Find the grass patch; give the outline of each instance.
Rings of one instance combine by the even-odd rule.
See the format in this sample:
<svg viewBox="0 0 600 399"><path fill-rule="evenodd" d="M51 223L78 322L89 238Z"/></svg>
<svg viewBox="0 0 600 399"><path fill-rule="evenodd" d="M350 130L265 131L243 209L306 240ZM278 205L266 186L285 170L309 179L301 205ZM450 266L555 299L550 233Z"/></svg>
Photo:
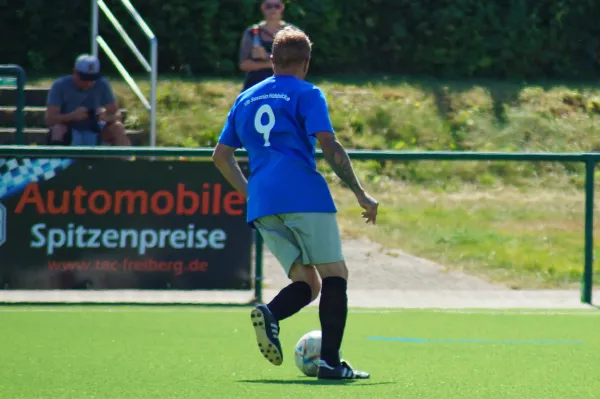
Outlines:
<svg viewBox="0 0 600 399"><path fill-rule="evenodd" d="M352 198L334 186L340 206L345 234L367 236L392 248L398 248L449 266L463 269L509 283L515 287L562 287L578 284L583 270L583 165L566 163L516 162L389 162L367 161L356 163L361 179L378 191L378 198L382 201L380 225L374 229L366 229L360 224ZM595 151L599 149L600 91L598 84L549 83L531 84L488 81L446 81L384 77L364 78L314 79L327 94L333 125L346 148L361 149L554 152ZM205 147L215 144L227 114L241 87L241 81L207 79L197 81L162 77L158 89L158 144L164 146ZM115 90L122 105L130 109L129 128L146 128L149 116L134 95L119 79L113 79ZM332 183L338 181L321 161L320 167ZM142 90L148 94L149 85L141 83Z"/></svg>
<svg viewBox="0 0 600 399"><path fill-rule="evenodd" d="M263 358L256 347L248 309L185 307L144 308L132 307L46 307L0 307L4 328L0 329L0 351L3 355L3 364L0 370L0 391L3 399L38 398L50 399L225 398L291 398L309 395L325 398L374 398L395 397L504 399L508 396L516 398L537 397L562 399L566 397L593 398L600 390L600 384L595 372L600 344L597 330L600 319L592 313L577 315L464 314L417 311L382 313L376 311L350 312L341 353L355 366L372 372L372 380L350 383L324 383L303 376L296 368L293 358L293 346L301 335L310 330L319 328L317 309L306 309L282 324L283 365L275 368ZM393 338L402 337L435 340L427 343L372 340L372 336Z"/></svg>
<svg viewBox="0 0 600 399"><path fill-rule="evenodd" d="M374 78L312 79L326 92L332 121L340 139L347 148L364 149L489 151L516 151L531 152L542 151L567 152L594 151L600 149L600 136L596 133L600 118L600 87L597 83L584 85L551 83L529 84L488 81L445 81L383 77ZM222 79L191 80L174 77L160 77L157 94L158 111L157 126L158 146L206 147L215 145L229 110L241 88L241 81ZM359 165L376 178L384 176L397 180L444 188L469 183L490 187L530 185L533 180L539 185L561 187L565 184L583 187L582 165L554 163L474 162L468 163L440 162L424 165L413 162L372 162ZM131 129L147 129L150 117L133 93L120 78L112 78L112 83L121 105L129 109L127 124ZM142 80L139 84L144 94L149 95L149 84ZM52 80L37 79L29 83L48 86Z"/></svg>
<svg viewBox="0 0 600 399"><path fill-rule="evenodd" d="M365 226L360 217L360 211L352 195L338 186L334 186L335 197L339 207L341 229L346 236L364 236L389 248L400 248L407 252L436 262L454 269L458 269L507 284L513 288L577 288L582 276L584 256L584 194L578 190L564 191L507 188L497 189L485 189L474 187L466 187L456 191L429 190L415 185L391 184L371 188L381 202L378 226ZM596 222L596 238L600 230ZM600 243L597 238L595 242L596 248Z"/></svg>

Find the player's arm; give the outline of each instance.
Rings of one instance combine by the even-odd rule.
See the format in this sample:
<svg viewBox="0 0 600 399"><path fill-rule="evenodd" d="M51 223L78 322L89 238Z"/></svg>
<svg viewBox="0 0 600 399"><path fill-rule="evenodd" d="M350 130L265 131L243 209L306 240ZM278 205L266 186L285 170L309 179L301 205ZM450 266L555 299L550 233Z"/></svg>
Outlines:
<svg viewBox="0 0 600 399"><path fill-rule="evenodd" d="M342 144L337 140L329 115L327 102L324 93L319 89L315 87L307 91L300 96L298 104L299 112L303 119L306 131L308 135L315 136L319 142L325 158L336 174L353 192L357 197L362 196L365 192L360 183L355 173L349 158Z"/></svg>
<svg viewBox="0 0 600 399"><path fill-rule="evenodd" d="M229 183L242 195L247 199L247 180L234 156L235 148L218 142L213 153L212 159L216 166Z"/></svg>
<svg viewBox="0 0 600 399"><path fill-rule="evenodd" d="M339 178L348 186L357 197L364 195L365 191L361 185L358 178L355 173L349 157L342 144L339 142L334 134L330 132L320 132L315 134L321 146L325 159Z"/></svg>
<svg viewBox="0 0 600 399"><path fill-rule="evenodd" d="M247 180L240 168L234 156L235 149L242 148L242 143L237 135L235 125L235 115L236 105L234 105L230 111L213 153L213 161L216 166L229 183L242 195L247 199Z"/></svg>
<svg viewBox="0 0 600 399"><path fill-rule="evenodd" d="M378 204L376 200L368 194L366 192L361 185L358 178L355 173L350 159L342 144L339 142L334 134L330 132L318 132L315 135L319 142L325 158L328 163L336 174L352 191L355 195L361 207L366 210L361 214L365 218L367 223L371 222L375 224L376 220Z"/></svg>
<svg viewBox="0 0 600 399"><path fill-rule="evenodd" d="M324 95L321 90L316 88L309 91L299 99L299 109L304 121L307 133L316 137L320 144L325 158L336 174L352 191L355 195L360 206L366 211L362 213L363 218L368 222L375 223L376 219L378 204L376 200L367 194L361 185L355 173L348 155L343 146L337 139L329 116L327 102Z"/></svg>

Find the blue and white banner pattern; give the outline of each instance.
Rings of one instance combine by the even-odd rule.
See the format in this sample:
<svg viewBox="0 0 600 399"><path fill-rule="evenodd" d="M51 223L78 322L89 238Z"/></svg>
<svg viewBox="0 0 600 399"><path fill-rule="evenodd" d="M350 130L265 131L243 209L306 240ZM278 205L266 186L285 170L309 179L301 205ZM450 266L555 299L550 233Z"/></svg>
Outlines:
<svg viewBox="0 0 600 399"><path fill-rule="evenodd" d="M29 183L39 182L49 180L56 176L57 172L64 170L70 166L74 161L73 159L62 159L52 158L48 159L14 158L10 159L0 158L0 200L11 196L23 190Z"/></svg>

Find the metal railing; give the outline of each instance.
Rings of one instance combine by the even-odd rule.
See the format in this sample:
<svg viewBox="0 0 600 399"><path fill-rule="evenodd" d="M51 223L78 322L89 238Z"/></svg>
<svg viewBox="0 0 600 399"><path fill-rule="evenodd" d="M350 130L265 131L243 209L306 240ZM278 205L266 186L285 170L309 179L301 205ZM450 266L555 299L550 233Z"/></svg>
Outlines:
<svg viewBox="0 0 600 399"><path fill-rule="evenodd" d="M150 62L148 62L125 31L122 26L103 0L92 0L92 16L91 39L92 54L98 56L98 45L102 48L133 91L143 104L150 114L150 146L156 147L156 101L158 57L158 43L155 35L133 6L129 0L121 0L121 2L134 19L150 42ZM151 90L150 93L150 101L148 101L134 80L103 38L98 33L99 9L103 12L108 19L134 54L143 67L150 75Z"/></svg>
<svg viewBox="0 0 600 399"><path fill-rule="evenodd" d="M442 151L422 152L349 150L348 154L352 159L363 160L416 161L420 160L485 161L571 162L581 162L585 164L585 221L584 236L585 242L584 253L585 257L581 288L581 301L588 304L592 304L592 298L594 250L593 246L594 208L594 173L596 163L600 162L600 153L504 153L482 152L446 152ZM39 147L17 146L0 146L0 157L64 157L68 158L111 157L125 157L172 158L183 157L188 158L211 159L213 148L178 148L118 147ZM255 243L256 247L255 256L255 300L262 301L263 253L263 242L261 236L257 234ZM235 153L240 157L246 157L247 153L241 150ZM317 150L316 157L323 158L322 152Z"/></svg>
<svg viewBox="0 0 600 399"><path fill-rule="evenodd" d="M5 74L16 76L16 88L17 92L16 101L16 112L15 117L16 123L15 144L24 144L24 119L25 97L25 91L26 75L24 69L17 65L8 64L10 65L0 65L0 75Z"/></svg>

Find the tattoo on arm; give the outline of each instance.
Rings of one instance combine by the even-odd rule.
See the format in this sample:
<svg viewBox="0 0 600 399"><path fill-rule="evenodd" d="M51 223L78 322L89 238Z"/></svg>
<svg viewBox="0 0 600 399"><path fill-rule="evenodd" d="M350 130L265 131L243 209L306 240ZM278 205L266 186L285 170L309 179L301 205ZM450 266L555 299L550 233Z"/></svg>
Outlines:
<svg viewBox="0 0 600 399"><path fill-rule="evenodd" d="M336 141L331 143L330 147L323 151L325 158L336 174L344 183L348 185L351 190L356 194L362 191L362 188L354 171L349 157L343 147L339 142Z"/></svg>

